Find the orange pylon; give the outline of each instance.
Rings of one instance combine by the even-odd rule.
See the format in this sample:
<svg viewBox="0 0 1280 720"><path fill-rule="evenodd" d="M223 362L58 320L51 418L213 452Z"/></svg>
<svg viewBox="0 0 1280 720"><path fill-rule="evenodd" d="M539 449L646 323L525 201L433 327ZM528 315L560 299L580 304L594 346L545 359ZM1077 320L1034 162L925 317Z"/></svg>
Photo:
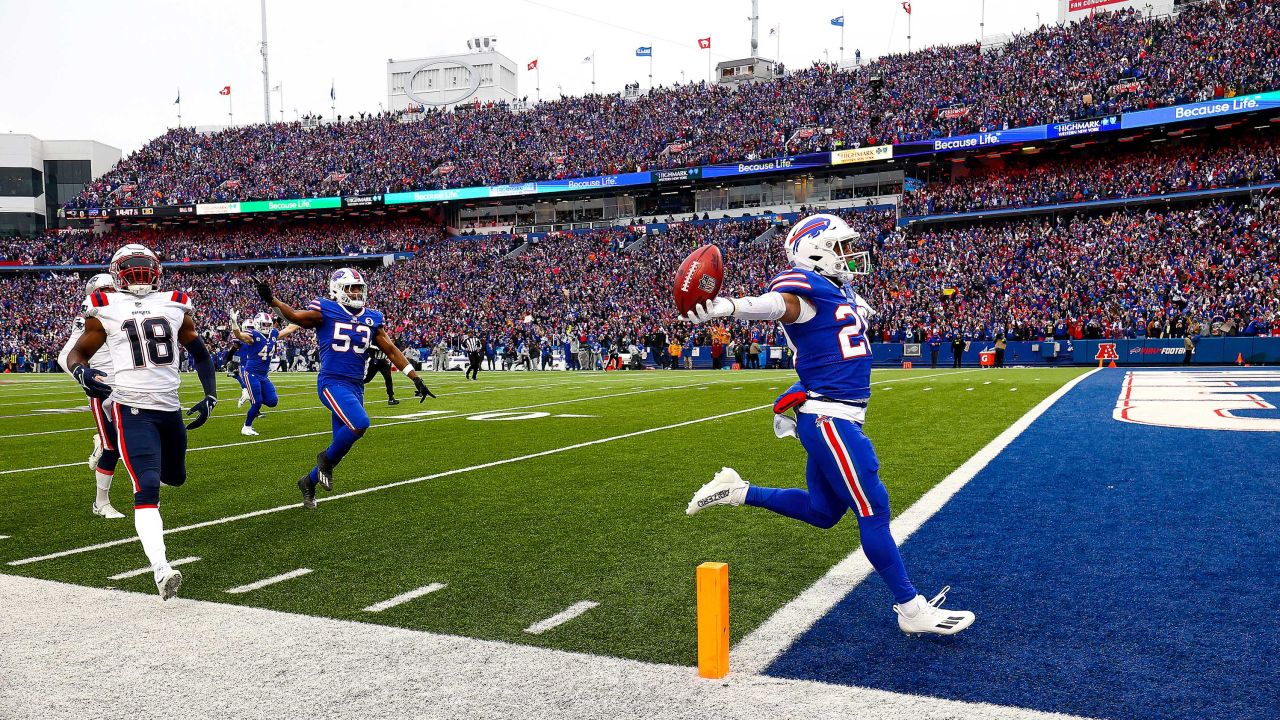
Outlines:
<svg viewBox="0 0 1280 720"><path fill-rule="evenodd" d="M1117 366L1115 360L1111 360L1108 366L1110 368L1116 368Z"/></svg>

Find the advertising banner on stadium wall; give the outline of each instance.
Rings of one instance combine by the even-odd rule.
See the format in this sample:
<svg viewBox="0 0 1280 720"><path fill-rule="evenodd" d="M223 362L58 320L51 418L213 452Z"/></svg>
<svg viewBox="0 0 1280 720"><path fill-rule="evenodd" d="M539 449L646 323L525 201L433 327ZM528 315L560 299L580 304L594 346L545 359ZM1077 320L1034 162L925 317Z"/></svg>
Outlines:
<svg viewBox="0 0 1280 720"><path fill-rule="evenodd" d="M880 145L877 146L839 150L831 153L830 165L837 165L872 162L892 159L894 154L892 145Z"/></svg>
<svg viewBox="0 0 1280 720"><path fill-rule="evenodd" d="M1238 96L1237 97L1155 109L1124 114L1122 118L1122 128L1127 129L1260 111L1280 109L1280 91L1272 91L1264 93Z"/></svg>
<svg viewBox="0 0 1280 720"><path fill-rule="evenodd" d="M384 194L383 199L386 205L454 200L485 198L489 196L489 187L468 187L466 188L457 188L390 193Z"/></svg>
<svg viewBox="0 0 1280 720"><path fill-rule="evenodd" d="M557 180L540 181L536 183L538 194L565 191L599 189L646 184L651 183L651 174L647 172L636 172L616 175L588 177L584 178L569 178Z"/></svg>
<svg viewBox="0 0 1280 720"><path fill-rule="evenodd" d="M536 194L538 192L537 183L531 182L508 184L495 186L488 188L489 192L489 197L506 197Z"/></svg>
<svg viewBox="0 0 1280 720"><path fill-rule="evenodd" d="M343 207L366 207L383 205L383 196L379 194L368 196L346 196L342 197L342 203Z"/></svg>
<svg viewBox="0 0 1280 720"><path fill-rule="evenodd" d="M893 157L901 157L955 151L971 150L1007 144L1040 141L1048 139L1048 126L1041 125L1032 127L993 131L989 132L897 144L893 145Z"/></svg>
<svg viewBox="0 0 1280 720"><path fill-rule="evenodd" d="M1121 129L1121 116L1109 116L1101 118L1060 123L1047 126L1047 139L1065 138L1111 131Z"/></svg>
<svg viewBox="0 0 1280 720"><path fill-rule="evenodd" d="M192 204L184 205L133 207L109 209L66 209L62 211L64 217L68 219L80 219L114 217L177 217L196 214L196 206Z"/></svg>
<svg viewBox="0 0 1280 720"><path fill-rule="evenodd" d="M233 214L240 212L240 202L222 202L220 203L200 203L196 205L196 211L197 215L210 215Z"/></svg>
<svg viewBox="0 0 1280 720"><path fill-rule="evenodd" d="M802 155L751 161L725 165L705 166L701 169L703 179L737 176L789 170L795 170L825 167L829 165L831 158L831 153L811 153Z"/></svg>
<svg viewBox="0 0 1280 720"><path fill-rule="evenodd" d="M283 200L245 201L239 203L239 212L244 213L301 210L328 209L341 207L342 201L341 197L335 196L331 197L290 199Z"/></svg>
<svg viewBox="0 0 1280 720"><path fill-rule="evenodd" d="M651 172L651 181L658 184L669 182L687 181L700 179L702 177L701 168L683 168L679 169L661 170Z"/></svg>

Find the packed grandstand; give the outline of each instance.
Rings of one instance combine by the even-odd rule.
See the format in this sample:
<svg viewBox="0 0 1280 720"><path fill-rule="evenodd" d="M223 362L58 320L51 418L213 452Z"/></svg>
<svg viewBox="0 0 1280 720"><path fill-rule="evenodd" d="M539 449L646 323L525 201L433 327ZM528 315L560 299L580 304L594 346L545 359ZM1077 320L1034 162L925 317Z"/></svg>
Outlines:
<svg viewBox="0 0 1280 720"><path fill-rule="evenodd" d="M971 45L935 47L844 69L818 63L776 79L730 89L701 83L658 89L631 101L609 94L548 101L520 111L500 105L407 117L383 113L308 128L298 122L250 125L208 134L177 128L154 140L87 187L69 207L96 209L363 194L500 184L700 165L910 141L1097 117L1280 88L1280 3L1257 0L1193 3L1171 18L1148 18L1133 10L1097 15L1066 26L1043 26L993 50ZM874 257L874 271L860 290L878 311L872 336L881 341L1280 335L1280 200L1272 195L1280 168L1275 123L1228 124L1198 135L1147 137L1127 145L1081 143L956 162L922 161L907 167L907 193L891 201L819 203L853 222ZM651 345L658 337L681 344L779 344L776 327L742 324L696 329L677 321L670 300L670 278L681 259L700 244L715 243L726 253L728 291L758 293L785 263L775 227L809 209L801 203L787 211L682 214L666 223L619 217L601 227L471 234L431 213L262 219L251 222L60 230L4 242L0 262L30 266L99 265L123 242L145 242L168 263L164 283L195 296L202 327L225 329L228 310L256 307L250 275L269 274L278 296L299 303L321 293L334 264L306 259L355 256L368 270L371 292L397 342L423 351L477 334L493 347L566 347L572 337L620 350ZM8 274L0 309L0 348L6 368L49 370L83 298L84 270L46 269ZM1013 209L1015 215L981 216L984 211ZM312 342L302 334L293 352Z"/></svg>

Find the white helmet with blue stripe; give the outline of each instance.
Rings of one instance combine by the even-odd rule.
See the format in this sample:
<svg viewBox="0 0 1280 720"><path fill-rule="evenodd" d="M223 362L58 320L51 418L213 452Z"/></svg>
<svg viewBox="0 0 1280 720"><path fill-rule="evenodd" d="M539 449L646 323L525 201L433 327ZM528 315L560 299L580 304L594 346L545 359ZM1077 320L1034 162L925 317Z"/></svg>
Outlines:
<svg viewBox="0 0 1280 720"><path fill-rule="evenodd" d="M259 332L266 333L270 331L273 327L273 320L271 315L265 312L258 312L253 319L253 325Z"/></svg>
<svg viewBox="0 0 1280 720"><path fill-rule="evenodd" d="M839 217L828 214L816 214L803 219L794 225L786 236L786 253L788 261L795 267L810 270L845 283L850 282L855 276L868 274L870 270L870 252L856 249L860 234Z"/></svg>
<svg viewBox="0 0 1280 720"><path fill-rule="evenodd" d="M353 268L342 268L332 273L329 285L330 297L345 307L357 309L363 308L366 300L367 284L361 272Z"/></svg>

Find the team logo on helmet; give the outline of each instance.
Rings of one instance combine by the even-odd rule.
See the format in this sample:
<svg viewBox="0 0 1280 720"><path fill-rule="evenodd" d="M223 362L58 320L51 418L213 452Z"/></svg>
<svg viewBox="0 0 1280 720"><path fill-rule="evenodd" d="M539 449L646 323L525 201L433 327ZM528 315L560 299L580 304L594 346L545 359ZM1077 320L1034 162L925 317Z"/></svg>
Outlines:
<svg viewBox="0 0 1280 720"><path fill-rule="evenodd" d="M827 219L819 217L814 217L803 225L795 229L790 236L789 241L793 250L797 248L800 241L807 238L817 238L829 227L830 223Z"/></svg>

